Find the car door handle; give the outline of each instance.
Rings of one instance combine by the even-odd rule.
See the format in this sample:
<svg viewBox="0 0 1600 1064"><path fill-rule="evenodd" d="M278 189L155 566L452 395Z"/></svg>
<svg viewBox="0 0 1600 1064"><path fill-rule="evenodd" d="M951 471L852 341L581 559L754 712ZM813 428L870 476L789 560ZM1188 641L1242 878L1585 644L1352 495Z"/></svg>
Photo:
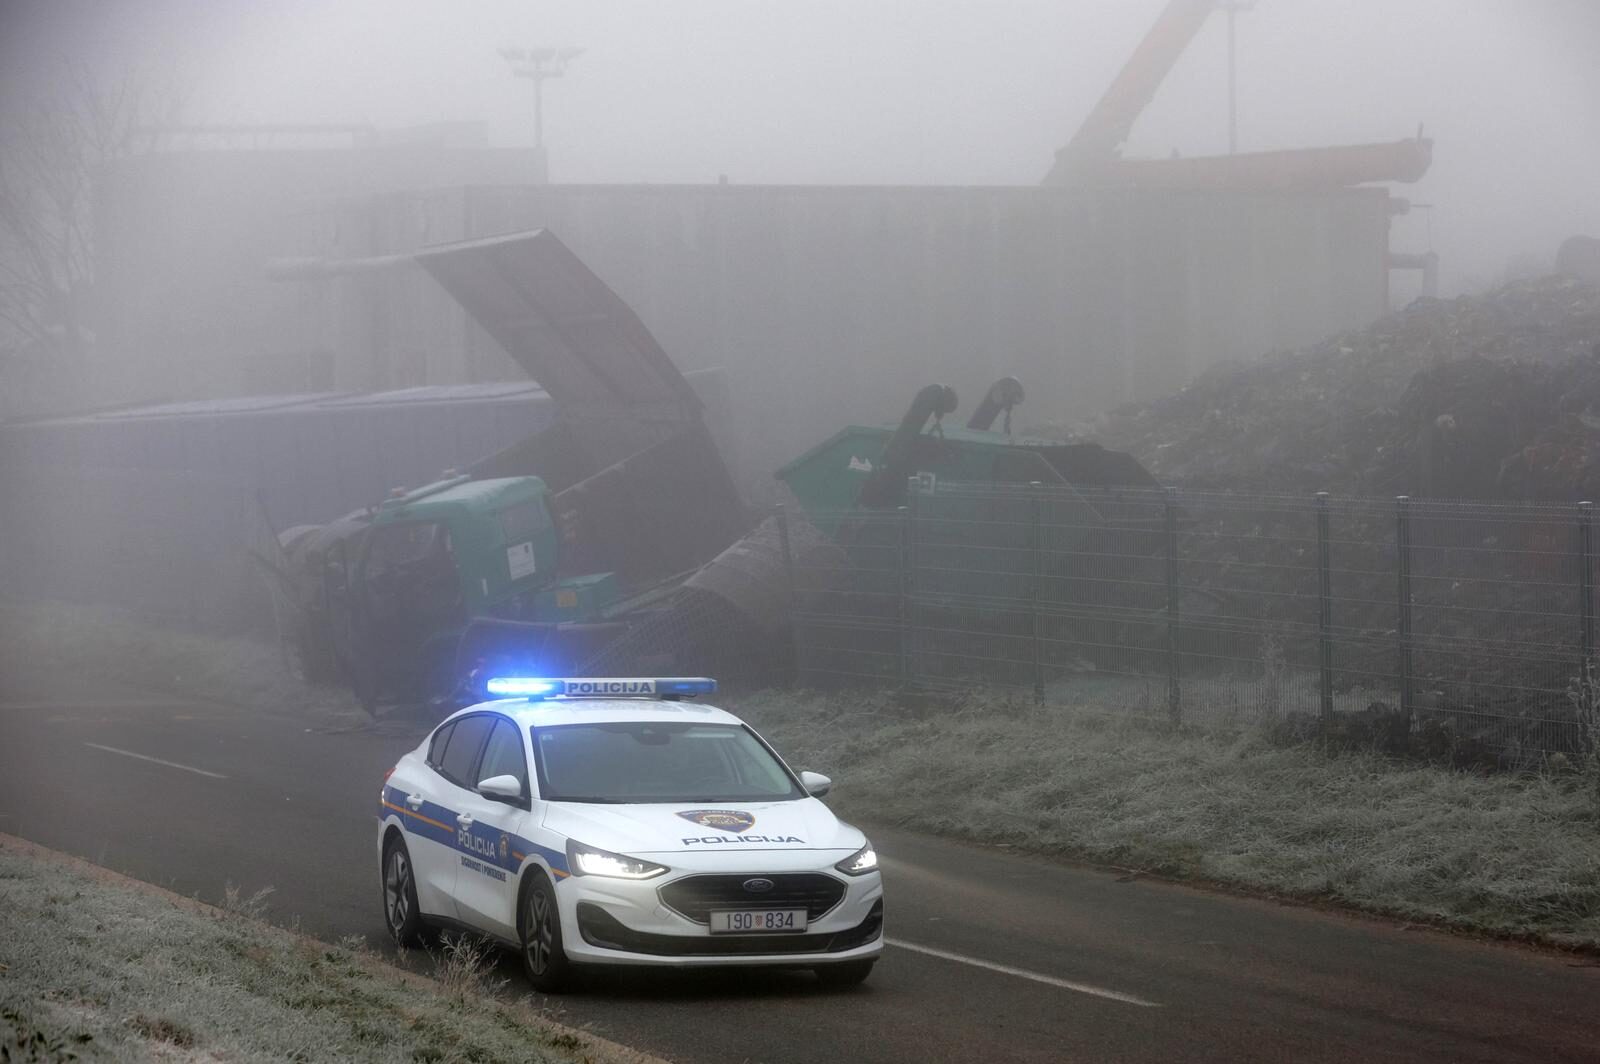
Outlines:
<svg viewBox="0 0 1600 1064"><path fill-rule="evenodd" d="M466 814L459 814L456 818L458 825L463 828L470 828L474 822L474 818Z"/></svg>
<svg viewBox="0 0 1600 1064"><path fill-rule="evenodd" d="M419 794L412 794L407 796L405 800L407 805L414 810L419 810L424 801L423 796Z"/></svg>

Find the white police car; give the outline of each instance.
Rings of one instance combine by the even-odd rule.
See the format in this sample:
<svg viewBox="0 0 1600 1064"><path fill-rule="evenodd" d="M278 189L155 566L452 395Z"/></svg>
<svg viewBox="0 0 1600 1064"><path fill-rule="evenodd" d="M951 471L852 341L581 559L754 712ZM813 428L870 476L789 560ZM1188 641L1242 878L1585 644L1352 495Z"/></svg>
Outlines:
<svg viewBox="0 0 1600 1064"><path fill-rule="evenodd" d="M563 988L577 965L812 967L824 982L849 985L865 979L882 949L882 886L875 853L861 831L839 821L820 800L831 781L813 772L794 773L756 733L731 713L684 700L716 689L708 679L504 679L489 680L488 694L503 697L456 712L387 774L382 791L378 843L386 924L399 943L412 946L431 927L479 931L518 949L533 985L548 992Z"/></svg>

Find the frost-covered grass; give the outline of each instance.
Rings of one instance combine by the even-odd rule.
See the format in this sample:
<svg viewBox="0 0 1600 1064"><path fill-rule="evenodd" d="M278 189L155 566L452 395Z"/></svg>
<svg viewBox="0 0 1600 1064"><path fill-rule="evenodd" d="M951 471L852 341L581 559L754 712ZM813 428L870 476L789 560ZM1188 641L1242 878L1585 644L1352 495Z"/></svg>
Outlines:
<svg viewBox="0 0 1600 1064"><path fill-rule="evenodd" d="M829 803L853 818L963 838L1007 844L1181 878L1194 878L1486 932L1600 949L1600 798L1594 771L1559 774L1481 774L1357 753L1270 742L1261 724L1174 733L1146 717L997 696L907 705L884 695L763 692L721 700L753 721L797 766L826 772L840 782ZM156 629L102 608L0 605L0 670L108 670L140 686L200 696L225 690L230 701L338 719L367 720L342 691L303 686L270 645Z"/></svg>
<svg viewBox="0 0 1600 1064"><path fill-rule="evenodd" d="M993 696L907 706L885 696L758 693L731 702L796 765L830 774L839 782L829 804L848 817L956 837L1011 845L1169 876L1200 879L1483 932L1600 948L1600 804L1582 775L1477 774L1306 745L1278 746L1258 731L1212 734L1177 732L1123 716Z"/></svg>
<svg viewBox="0 0 1600 1064"><path fill-rule="evenodd" d="M165 1060L416 1062L645 1062L645 1057L556 1024L528 1003L503 1001L489 994L485 962L474 947L438 955L438 981L398 970L359 943L322 944L258 922L246 913L216 910L0 839L0 1061Z"/></svg>

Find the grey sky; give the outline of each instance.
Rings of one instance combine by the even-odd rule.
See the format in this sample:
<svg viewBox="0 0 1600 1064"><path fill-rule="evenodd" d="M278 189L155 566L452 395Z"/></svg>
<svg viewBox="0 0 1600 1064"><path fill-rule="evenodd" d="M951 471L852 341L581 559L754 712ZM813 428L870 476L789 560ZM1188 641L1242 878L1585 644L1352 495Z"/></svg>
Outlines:
<svg viewBox="0 0 1600 1064"><path fill-rule="evenodd" d="M50 56L81 50L103 65L134 56L178 74L191 88L190 120L216 122L370 122L387 125L484 118L497 144L531 141L531 89L510 77L494 49L503 44L575 44L590 49L546 95L554 180L688 182L806 183L1027 184L1039 179L1165 0L382 0L157 0L121 4L8 0L3 9L5 92L15 93ZM1561 236L1600 229L1600 6L1594 0L1263 0L1239 21L1242 148L1274 148L1400 138L1423 124L1438 141L1434 172L1402 195L1436 204L1431 226L1450 288L1493 280L1513 256L1550 258ZM1226 147L1224 19L1215 16L1134 131L1130 155L1201 154ZM1428 237L1419 214L1396 223L1396 249L1421 249Z"/></svg>

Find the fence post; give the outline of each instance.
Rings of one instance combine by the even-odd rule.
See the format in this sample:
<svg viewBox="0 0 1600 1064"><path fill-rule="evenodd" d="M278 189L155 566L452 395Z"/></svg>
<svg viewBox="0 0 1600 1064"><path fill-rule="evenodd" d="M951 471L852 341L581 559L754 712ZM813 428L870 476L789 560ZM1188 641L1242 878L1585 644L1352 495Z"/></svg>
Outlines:
<svg viewBox="0 0 1600 1064"><path fill-rule="evenodd" d="M1412 604L1411 581L1411 517L1409 496L1396 497L1396 514L1398 593L1398 646L1401 711L1409 718L1413 708L1412 673Z"/></svg>
<svg viewBox="0 0 1600 1064"><path fill-rule="evenodd" d="M791 544L789 524L785 504L777 503L773 510L784 567L785 593L787 604L787 614L790 619L791 637L791 651L793 662L793 676L799 676L802 644L796 589L795 567Z"/></svg>
<svg viewBox="0 0 1600 1064"><path fill-rule="evenodd" d="M1040 496L1043 486L1041 482L1032 482L1031 486L1031 551L1033 571L1029 598L1031 621L1031 649L1034 695L1037 701L1043 701L1045 691L1041 642L1042 638L1041 589L1043 574L1042 553L1042 501Z"/></svg>
<svg viewBox="0 0 1600 1064"><path fill-rule="evenodd" d="M1169 488L1163 493L1166 565L1167 619L1167 638L1168 710L1173 725L1182 724L1180 663L1178 650L1179 638L1178 542L1177 535L1176 508L1173 489Z"/></svg>
<svg viewBox="0 0 1600 1064"><path fill-rule="evenodd" d="M899 523L899 648L898 661L899 683L902 689L909 687L911 678L911 617L910 598L912 582L911 567L911 548L914 514L911 506L902 506L898 508ZM909 500L913 505L916 497L914 493L909 496Z"/></svg>
<svg viewBox="0 0 1600 1064"><path fill-rule="evenodd" d="M777 503L773 510L783 560L785 579L785 589L790 601L792 610L796 583L794 561L792 553L789 524L785 504Z"/></svg>
<svg viewBox="0 0 1600 1064"><path fill-rule="evenodd" d="M1324 730L1331 724L1333 713L1332 615L1329 492L1317 492L1316 522L1318 547L1319 601L1319 668L1320 690L1319 723Z"/></svg>
<svg viewBox="0 0 1600 1064"><path fill-rule="evenodd" d="M1580 566L1579 583L1581 630L1581 647L1582 683L1586 685L1590 682L1595 649L1595 618L1593 578L1594 545L1593 502L1581 501L1578 505L1579 514Z"/></svg>

